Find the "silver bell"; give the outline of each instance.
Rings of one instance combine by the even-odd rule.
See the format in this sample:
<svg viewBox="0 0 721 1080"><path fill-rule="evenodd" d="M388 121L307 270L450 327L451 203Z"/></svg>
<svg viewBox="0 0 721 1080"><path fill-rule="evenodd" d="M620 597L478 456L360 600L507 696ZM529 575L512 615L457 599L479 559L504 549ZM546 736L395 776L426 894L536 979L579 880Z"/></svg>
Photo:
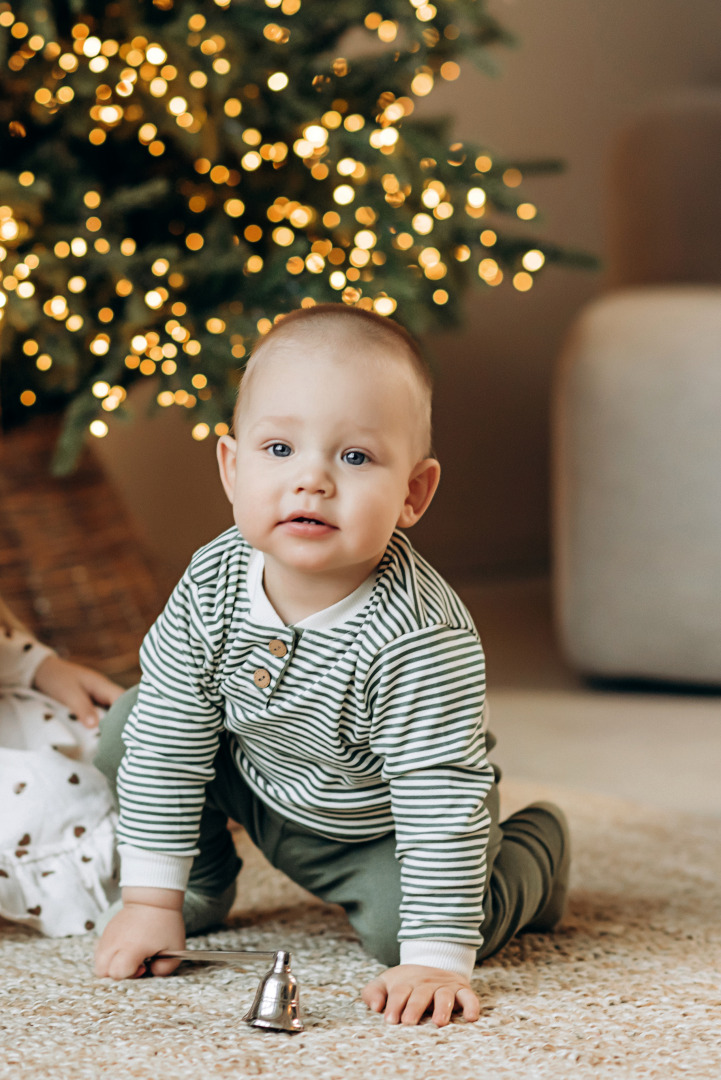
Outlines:
<svg viewBox="0 0 721 1080"><path fill-rule="evenodd" d="M304 1031L304 1027L299 1015L299 990L297 980L290 970L290 953L282 949L274 953L248 950L213 950L194 949L158 952L144 962L149 969L153 960L159 958L172 958L196 962L215 963L235 963L248 958L273 959L273 965L260 981L253 1004L243 1020L251 1025L262 1029L284 1031L291 1033Z"/></svg>
<svg viewBox="0 0 721 1080"><path fill-rule="evenodd" d="M298 983L290 968L290 955L287 951L281 950L275 953L273 965L262 979L258 987L253 1004L243 1020L253 1026L268 1030L279 1030L294 1033L304 1030L299 1013L299 992Z"/></svg>

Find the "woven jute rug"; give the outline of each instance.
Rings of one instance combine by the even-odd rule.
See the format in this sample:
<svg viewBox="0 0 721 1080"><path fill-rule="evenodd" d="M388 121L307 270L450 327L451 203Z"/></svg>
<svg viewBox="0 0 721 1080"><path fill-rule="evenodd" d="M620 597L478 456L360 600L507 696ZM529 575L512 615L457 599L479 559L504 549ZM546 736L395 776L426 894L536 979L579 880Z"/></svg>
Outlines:
<svg viewBox="0 0 721 1080"><path fill-rule="evenodd" d="M240 1020L252 1000L263 965L235 968L186 965L172 978L116 983L92 977L93 936L51 941L7 924L0 925L2 972L0 979L0 1076L7 1077L97 1078L312 1077L318 1080L344 1080L351 1077L474 1080L554 1078L632 1078L718 1080L721 1070L721 836L718 819L679 816L616 800L504 781L506 813L534 798L553 798L566 809L572 828L575 858L569 909L561 928L554 935L524 935L475 972L474 985L484 1004L481 1019L473 1025L458 1020L440 1030L427 1021L415 1028L391 1027L359 1001L359 989L379 968L360 948L340 911L317 903L271 869L240 839L246 864L240 878L241 896L229 928L190 942L198 947L289 948L301 987L301 1003L306 1029L302 1034L261 1033Z"/></svg>

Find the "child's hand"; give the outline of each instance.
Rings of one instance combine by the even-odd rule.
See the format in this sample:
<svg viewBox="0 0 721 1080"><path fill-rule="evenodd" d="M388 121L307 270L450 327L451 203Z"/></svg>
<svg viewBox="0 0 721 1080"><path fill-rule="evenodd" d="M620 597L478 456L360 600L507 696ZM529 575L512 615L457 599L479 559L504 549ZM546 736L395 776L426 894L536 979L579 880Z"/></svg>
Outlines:
<svg viewBox="0 0 721 1080"><path fill-rule="evenodd" d="M149 966L143 961L159 952L182 950L185 946L185 929L181 911L183 894L177 890L159 889L123 890L124 907L107 925L96 948L95 959L95 974L100 977L109 977L116 979L138 978L147 972ZM179 965L179 960L159 959L149 965L152 975L168 975ZM129 891L132 895L144 893L152 903L139 902L126 896Z"/></svg>
<svg viewBox="0 0 721 1080"><path fill-rule="evenodd" d="M48 656L39 666L34 677L34 686L42 693L66 706L88 728L96 727L100 719L94 705L109 706L124 692L122 688L98 672L55 656Z"/></svg>
<svg viewBox="0 0 721 1080"><path fill-rule="evenodd" d="M407 964L389 968L363 989L361 997L371 1010L378 1012L384 1011L386 1023L416 1025L432 1006L432 1020L438 1027L447 1025L456 1006L462 1008L464 1019L470 1022L476 1021L480 1014L480 1002L465 976L439 968Z"/></svg>

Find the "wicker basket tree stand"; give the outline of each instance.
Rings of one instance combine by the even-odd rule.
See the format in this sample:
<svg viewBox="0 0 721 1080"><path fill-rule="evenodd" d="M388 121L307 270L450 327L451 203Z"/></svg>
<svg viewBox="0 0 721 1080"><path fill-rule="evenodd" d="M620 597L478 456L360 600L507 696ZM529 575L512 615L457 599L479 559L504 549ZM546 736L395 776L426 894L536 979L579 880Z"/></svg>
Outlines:
<svg viewBox="0 0 721 1080"><path fill-rule="evenodd" d="M128 686L138 675L138 648L143 636L165 601L164 590L122 502L89 449L85 449L77 471L66 479L50 475L50 462L60 423L53 417L44 417L0 437L0 593L13 612L42 640L61 655L96 668Z"/></svg>

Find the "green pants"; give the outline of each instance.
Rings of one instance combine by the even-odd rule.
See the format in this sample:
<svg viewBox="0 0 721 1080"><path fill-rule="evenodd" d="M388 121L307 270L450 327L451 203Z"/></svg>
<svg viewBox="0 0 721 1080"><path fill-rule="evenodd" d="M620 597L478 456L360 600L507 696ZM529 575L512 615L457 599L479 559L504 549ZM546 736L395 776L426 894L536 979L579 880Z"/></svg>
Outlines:
<svg viewBox="0 0 721 1080"><path fill-rule="evenodd" d="M319 898L342 906L367 951L388 967L399 963L400 866L395 854L394 833L366 842L346 842L329 839L288 820L264 804L239 775L228 744L231 737L225 732L215 762L215 777L206 787L206 802L201 821L199 852L192 865L184 911L188 932L200 932L221 921L232 905L235 879L241 867L228 827L228 818L240 823L271 864ZM494 782L485 802L491 817L482 926L483 944L478 953L479 960L495 953L542 910L547 903L563 856L564 836L553 816L539 806L526 808L499 824L498 787ZM135 688L125 693L102 720L100 745L95 764L106 776L113 790L124 749L121 733L138 694Z"/></svg>

